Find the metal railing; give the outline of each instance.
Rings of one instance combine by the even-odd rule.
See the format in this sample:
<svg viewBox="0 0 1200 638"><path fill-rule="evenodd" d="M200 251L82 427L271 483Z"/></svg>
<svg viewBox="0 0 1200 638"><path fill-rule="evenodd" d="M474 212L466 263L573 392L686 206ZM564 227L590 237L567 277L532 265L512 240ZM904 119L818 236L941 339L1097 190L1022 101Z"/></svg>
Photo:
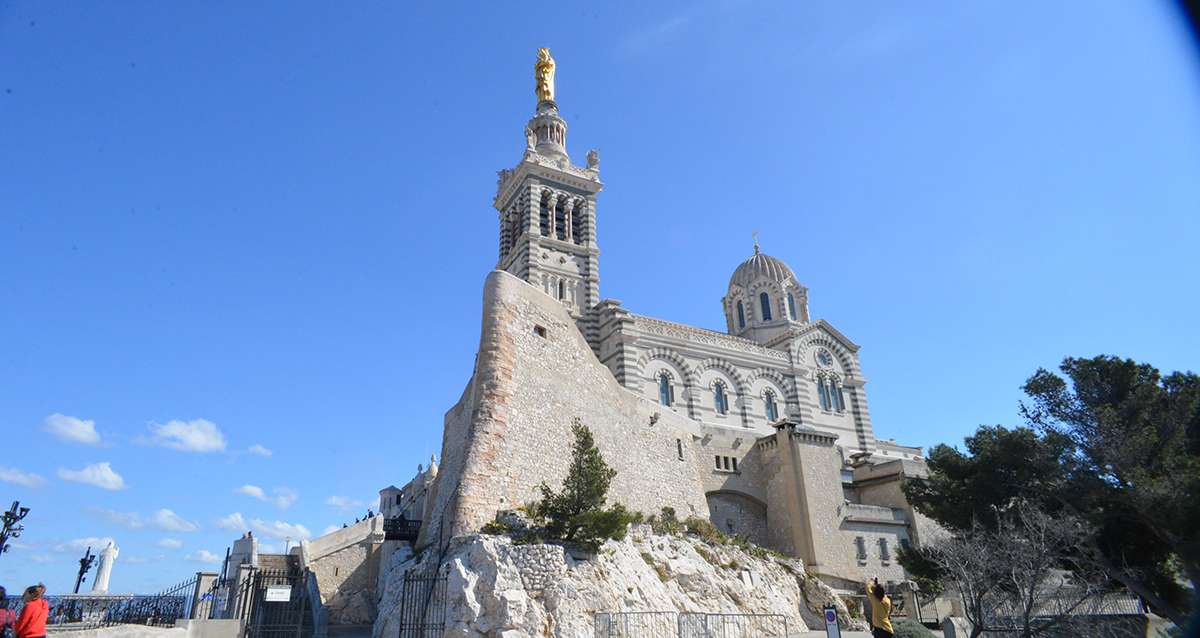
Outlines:
<svg viewBox="0 0 1200 638"><path fill-rule="evenodd" d="M789 621L786 615L773 614L700 613L696 612L651 611L647 612L601 612L594 616L595 638L786 638L789 634ZM802 632L801 626L792 621L790 629Z"/></svg>
<svg viewBox="0 0 1200 638"><path fill-rule="evenodd" d="M631 612L597 613L594 618L595 638L674 638L680 635L678 612L652 612Z"/></svg>
<svg viewBox="0 0 1200 638"><path fill-rule="evenodd" d="M47 627L55 629L86 629L126 624L167 627L174 626L176 620L189 617L194 601L197 576L152 595L71 594L44 596L49 608ZM24 603L18 598L11 609L19 615Z"/></svg>
<svg viewBox="0 0 1200 638"><path fill-rule="evenodd" d="M408 541L412 543L416 542L420 531L421 521L409 519L403 516L388 518L384 520L384 528L385 540L393 540Z"/></svg>

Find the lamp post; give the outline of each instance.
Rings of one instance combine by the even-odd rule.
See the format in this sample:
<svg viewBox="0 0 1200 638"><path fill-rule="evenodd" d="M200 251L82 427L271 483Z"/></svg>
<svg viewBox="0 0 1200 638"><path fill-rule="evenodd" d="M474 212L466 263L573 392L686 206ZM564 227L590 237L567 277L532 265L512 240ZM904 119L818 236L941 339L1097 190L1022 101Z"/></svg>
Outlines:
<svg viewBox="0 0 1200 638"><path fill-rule="evenodd" d="M8 540L11 538L15 539L19 537L24 528L19 522L25 518L31 509L24 507L20 507L19 501L14 501L9 510L3 513L2 522L3 526L0 530L0 556L9 550Z"/></svg>
<svg viewBox="0 0 1200 638"><path fill-rule="evenodd" d="M74 593L78 594L81 585L87 572L89 571L96 559L96 556L90 554L90 545L85 552L85 556L79 560L80 567L74 589Z"/></svg>

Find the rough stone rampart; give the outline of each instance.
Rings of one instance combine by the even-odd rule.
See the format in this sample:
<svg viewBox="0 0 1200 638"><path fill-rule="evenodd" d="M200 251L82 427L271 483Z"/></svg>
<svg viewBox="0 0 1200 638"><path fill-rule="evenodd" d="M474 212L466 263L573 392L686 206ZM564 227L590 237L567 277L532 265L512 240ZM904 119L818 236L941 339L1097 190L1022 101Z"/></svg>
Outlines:
<svg viewBox="0 0 1200 638"><path fill-rule="evenodd" d="M689 421L620 387L608 368L598 361L567 310L550 296L509 274L495 270L486 280L481 341L472 383L458 404L447 415L439 476L420 546L479 530L501 510L511 509L536 499L538 484L560 485L570 460L571 425L575 418L590 428L605 459L617 471L608 500L648 514L670 505L681 515L709 516L702 483L697 471L696 450ZM438 533L443 524L448 533Z"/></svg>

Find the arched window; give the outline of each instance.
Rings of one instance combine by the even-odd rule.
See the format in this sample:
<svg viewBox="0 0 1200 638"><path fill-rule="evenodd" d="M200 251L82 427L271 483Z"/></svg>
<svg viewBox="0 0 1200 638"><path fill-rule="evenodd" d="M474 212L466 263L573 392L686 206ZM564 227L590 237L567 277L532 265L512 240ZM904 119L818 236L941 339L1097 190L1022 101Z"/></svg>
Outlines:
<svg viewBox="0 0 1200 638"><path fill-rule="evenodd" d="M727 396L724 384L720 382L714 383L714 404L716 412L721 415L724 415L728 413L728 403Z"/></svg>
<svg viewBox="0 0 1200 638"><path fill-rule="evenodd" d="M539 208L539 231L542 236L549 236L551 231L552 216L553 212L551 208L551 197L549 192L545 192L542 197Z"/></svg>
<svg viewBox="0 0 1200 638"><path fill-rule="evenodd" d="M764 395L764 402L766 415L768 422L775 422L778 418L778 413L774 393L768 390Z"/></svg>
<svg viewBox="0 0 1200 638"><path fill-rule="evenodd" d="M745 329L745 315L743 303L739 300L736 305L737 316L738 324L739 329Z"/></svg>
<svg viewBox="0 0 1200 638"><path fill-rule="evenodd" d="M761 292L759 297L761 306L762 321L771 321L772 318L769 295L765 292Z"/></svg>
<svg viewBox="0 0 1200 638"><path fill-rule="evenodd" d="M791 320L796 321L797 317L794 299L792 292L789 291L786 296L789 316Z"/></svg>
<svg viewBox="0 0 1200 638"><path fill-rule="evenodd" d="M559 300L563 300L565 297L565 284L564 280L560 279L558 283L557 295Z"/></svg>
<svg viewBox="0 0 1200 638"><path fill-rule="evenodd" d="M833 403L837 412L842 412L845 410L844 399L841 386L836 379L830 378L830 391L833 399Z"/></svg>
<svg viewBox="0 0 1200 638"><path fill-rule="evenodd" d="M818 380L818 390L820 405L822 409L827 411L831 409L830 398L826 384L826 381L823 377Z"/></svg>
<svg viewBox="0 0 1200 638"><path fill-rule="evenodd" d="M669 374L664 371L659 376L659 393L660 403L664 406L669 407L674 403L673 385Z"/></svg>

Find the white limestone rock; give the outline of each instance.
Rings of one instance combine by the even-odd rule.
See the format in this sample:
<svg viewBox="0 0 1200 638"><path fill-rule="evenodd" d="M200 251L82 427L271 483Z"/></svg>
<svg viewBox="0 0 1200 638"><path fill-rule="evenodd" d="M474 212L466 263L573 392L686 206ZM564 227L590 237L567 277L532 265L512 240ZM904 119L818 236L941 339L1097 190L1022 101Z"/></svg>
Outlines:
<svg viewBox="0 0 1200 638"><path fill-rule="evenodd" d="M448 574L445 636L456 638L592 638L594 613L618 611L682 611L768 614L783 614L798 633L808 627L822 627L821 607L834 603L846 629L862 629L862 620L852 621L834 590L806 574L798 559L756 558L733 546L710 546L696 538L656 535L646 526L636 526L626 541L608 541L593 558L578 561L554 545L513 545L508 537L476 535L455 539L441 564ZM415 558L399 554L384 562L385 585L374 630L376 638L394 636L398 630L400 596L404 572L410 569L427 569L438 557L430 550Z"/></svg>

